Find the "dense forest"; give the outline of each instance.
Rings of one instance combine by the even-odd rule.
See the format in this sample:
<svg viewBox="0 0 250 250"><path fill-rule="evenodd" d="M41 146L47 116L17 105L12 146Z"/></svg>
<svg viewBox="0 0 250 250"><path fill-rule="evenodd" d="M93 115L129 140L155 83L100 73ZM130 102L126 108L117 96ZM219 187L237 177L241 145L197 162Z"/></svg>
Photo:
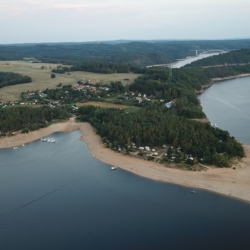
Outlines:
<svg viewBox="0 0 250 250"><path fill-rule="evenodd" d="M154 104L148 103L139 112L127 113L125 111L116 109L102 109L91 106L83 106L78 111L78 116L81 121L88 121L96 129L98 134L107 142L112 142L112 148L117 148L121 147L128 148L131 142L135 143L138 147L147 145L151 147L157 146L161 147L163 144L167 144L179 147L184 154L191 154L204 163L210 164L214 164L221 167L228 166L228 159L234 156L238 156L243 157L244 153L242 146L227 132L213 127L209 124L204 124L180 117L173 111L167 108L162 104ZM181 156L175 160L177 163L181 161Z"/></svg>
<svg viewBox="0 0 250 250"><path fill-rule="evenodd" d="M39 61L45 62L71 64L78 62L90 62L96 61L117 63L141 66L169 63L181 58L184 58L188 56L194 56L197 49L201 50L220 49L232 50L249 47L250 39L246 39L244 40L213 40L177 41L155 41L114 43L97 42L87 43L74 43L40 44L1 45L0 46L0 60L21 60L26 57L35 58Z"/></svg>
<svg viewBox="0 0 250 250"><path fill-rule="evenodd" d="M57 119L61 120L68 119L70 115L66 109L58 107L54 108L46 107L47 106L33 108L31 107L17 107L8 107L0 109L0 127L1 135L5 135L8 132L17 131L22 130L23 133L27 133L30 131L36 130L40 128L48 126L52 120Z"/></svg>
<svg viewBox="0 0 250 250"><path fill-rule="evenodd" d="M219 55L215 56L212 56L205 58L204 59L195 61L190 64L189 64L184 67L195 67L210 66L223 65L225 66L230 65L245 64L249 64L250 62L250 49L239 49L241 50L236 50L232 51L229 53L223 53Z"/></svg>
<svg viewBox="0 0 250 250"><path fill-rule="evenodd" d="M52 70L52 72L61 74L72 71L81 71L99 73L103 74L122 73L144 73L145 69L127 64L112 63L100 62L83 62L81 63L77 63L70 67L60 66L60 65L55 69Z"/></svg>
<svg viewBox="0 0 250 250"><path fill-rule="evenodd" d="M28 83L32 81L32 79L28 76L24 76L20 74L16 73L8 72L0 72L0 88L11 85L26 83Z"/></svg>

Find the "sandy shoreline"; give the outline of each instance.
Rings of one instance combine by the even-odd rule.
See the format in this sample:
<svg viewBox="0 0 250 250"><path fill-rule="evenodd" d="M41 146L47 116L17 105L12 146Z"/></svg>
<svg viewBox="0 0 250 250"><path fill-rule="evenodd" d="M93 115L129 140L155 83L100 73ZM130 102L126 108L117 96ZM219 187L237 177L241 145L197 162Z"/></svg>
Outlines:
<svg viewBox="0 0 250 250"><path fill-rule="evenodd" d="M55 132L68 132L80 129L82 134L81 139L83 141L87 144L92 156L99 160L112 166L117 166L117 167L149 179L182 185L185 186L204 189L224 195L250 202L250 146L244 145L246 157L235 163L236 169L216 168L217 169L210 168L206 171L202 172L198 172L184 171L175 169L167 168L160 164L117 153L109 149L104 147L100 138L94 131L90 124L86 123L75 123L72 118L68 121L63 123L54 124L46 128L26 134L20 134L12 137L0 138L0 148L8 148L10 142L12 147L21 145L23 143L28 143L48 135Z"/></svg>
<svg viewBox="0 0 250 250"><path fill-rule="evenodd" d="M21 134L21 133L14 136L8 137L0 138L0 149L3 148L11 148L17 146L21 146L22 144L26 144L44 137L56 132L70 132L79 129L80 125L77 123L75 123L74 119L70 118L69 121L53 124L48 127L33 131L27 134Z"/></svg>
<svg viewBox="0 0 250 250"><path fill-rule="evenodd" d="M214 82L212 83L217 82L228 80L235 79L239 78L246 77L250 76L250 74L248 73L244 73L246 74L241 74L233 76L226 77L220 78L214 78L210 79Z"/></svg>

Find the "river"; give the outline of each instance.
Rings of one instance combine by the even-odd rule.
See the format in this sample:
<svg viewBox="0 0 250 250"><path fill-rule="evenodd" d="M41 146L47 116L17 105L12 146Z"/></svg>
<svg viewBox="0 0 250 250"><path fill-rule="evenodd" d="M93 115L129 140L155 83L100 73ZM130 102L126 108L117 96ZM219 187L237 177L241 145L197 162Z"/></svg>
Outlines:
<svg viewBox="0 0 250 250"><path fill-rule="evenodd" d="M250 77L245 77L215 83L213 86L205 90L205 92L199 96L203 110L209 119L211 123L215 124L222 129L229 131L232 136L233 136L242 143L250 145L250 100L249 98L250 94Z"/></svg>
<svg viewBox="0 0 250 250"><path fill-rule="evenodd" d="M221 53L218 52L213 52L215 53L207 53L201 54L197 56L187 58L180 60L175 63L169 64L169 67L174 68L180 68L195 61L211 56L217 55Z"/></svg>

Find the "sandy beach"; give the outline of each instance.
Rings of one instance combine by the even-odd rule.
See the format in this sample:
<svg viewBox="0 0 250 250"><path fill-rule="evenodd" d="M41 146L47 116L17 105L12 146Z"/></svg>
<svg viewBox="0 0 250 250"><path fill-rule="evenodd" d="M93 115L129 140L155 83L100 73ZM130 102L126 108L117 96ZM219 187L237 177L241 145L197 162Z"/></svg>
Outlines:
<svg viewBox="0 0 250 250"><path fill-rule="evenodd" d="M20 146L23 144L26 144L44 137L56 132L70 132L79 129L80 125L81 124L75 123L75 122L73 118L72 118L68 120L68 121L50 125L50 126L35 131L29 132L31 133L25 134L19 133L14 136L8 137L0 138L0 149L3 148L7 148L11 147Z"/></svg>
<svg viewBox="0 0 250 250"><path fill-rule="evenodd" d="M68 132L80 129L82 135L80 139L87 144L92 156L101 161L108 164L125 170L143 177L159 181L177 184L194 188L204 189L224 195L250 202L250 146L244 145L246 157L240 160L235 162L234 167L237 169L217 168L210 168L206 171L198 172L185 171L181 170L164 167L163 165L153 162L146 161L141 159L115 152L105 147L102 143L101 139L94 131L90 124L86 123L75 123L73 118L69 120L69 121L52 125L46 128L26 134L19 134L12 137L0 138L0 148L5 148L9 147L9 141L12 146L18 146L23 143L27 143L49 135L50 134L56 132Z"/></svg>

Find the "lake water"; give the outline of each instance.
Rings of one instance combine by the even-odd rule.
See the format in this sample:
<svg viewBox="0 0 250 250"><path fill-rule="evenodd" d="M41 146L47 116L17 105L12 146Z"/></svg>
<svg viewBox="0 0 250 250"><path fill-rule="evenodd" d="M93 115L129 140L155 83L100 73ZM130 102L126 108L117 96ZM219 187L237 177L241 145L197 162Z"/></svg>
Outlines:
<svg viewBox="0 0 250 250"><path fill-rule="evenodd" d="M197 194L192 194L189 188L154 181L137 176L119 169L111 171L109 166L92 158L85 143L78 141L81 135L79 131L68 133L57 133L50 136L56 139L57 143L49 143L36 141L16 150L10 149L0 149L0 249L136 249L250 249L250 205L239 201L201 190L197 190Z"/></svg>
<svg viewBox="0 0 250 250"><path fill-rule="evenodd" d="M199 96L203 110L210 120L212 124L215 124L219 127L224 130L228 130L232 136L243 143L250 145L250 90L250 77L244 77L231 80L224 81L213 84L213 86L205 90L205 92Z"/></svg>

